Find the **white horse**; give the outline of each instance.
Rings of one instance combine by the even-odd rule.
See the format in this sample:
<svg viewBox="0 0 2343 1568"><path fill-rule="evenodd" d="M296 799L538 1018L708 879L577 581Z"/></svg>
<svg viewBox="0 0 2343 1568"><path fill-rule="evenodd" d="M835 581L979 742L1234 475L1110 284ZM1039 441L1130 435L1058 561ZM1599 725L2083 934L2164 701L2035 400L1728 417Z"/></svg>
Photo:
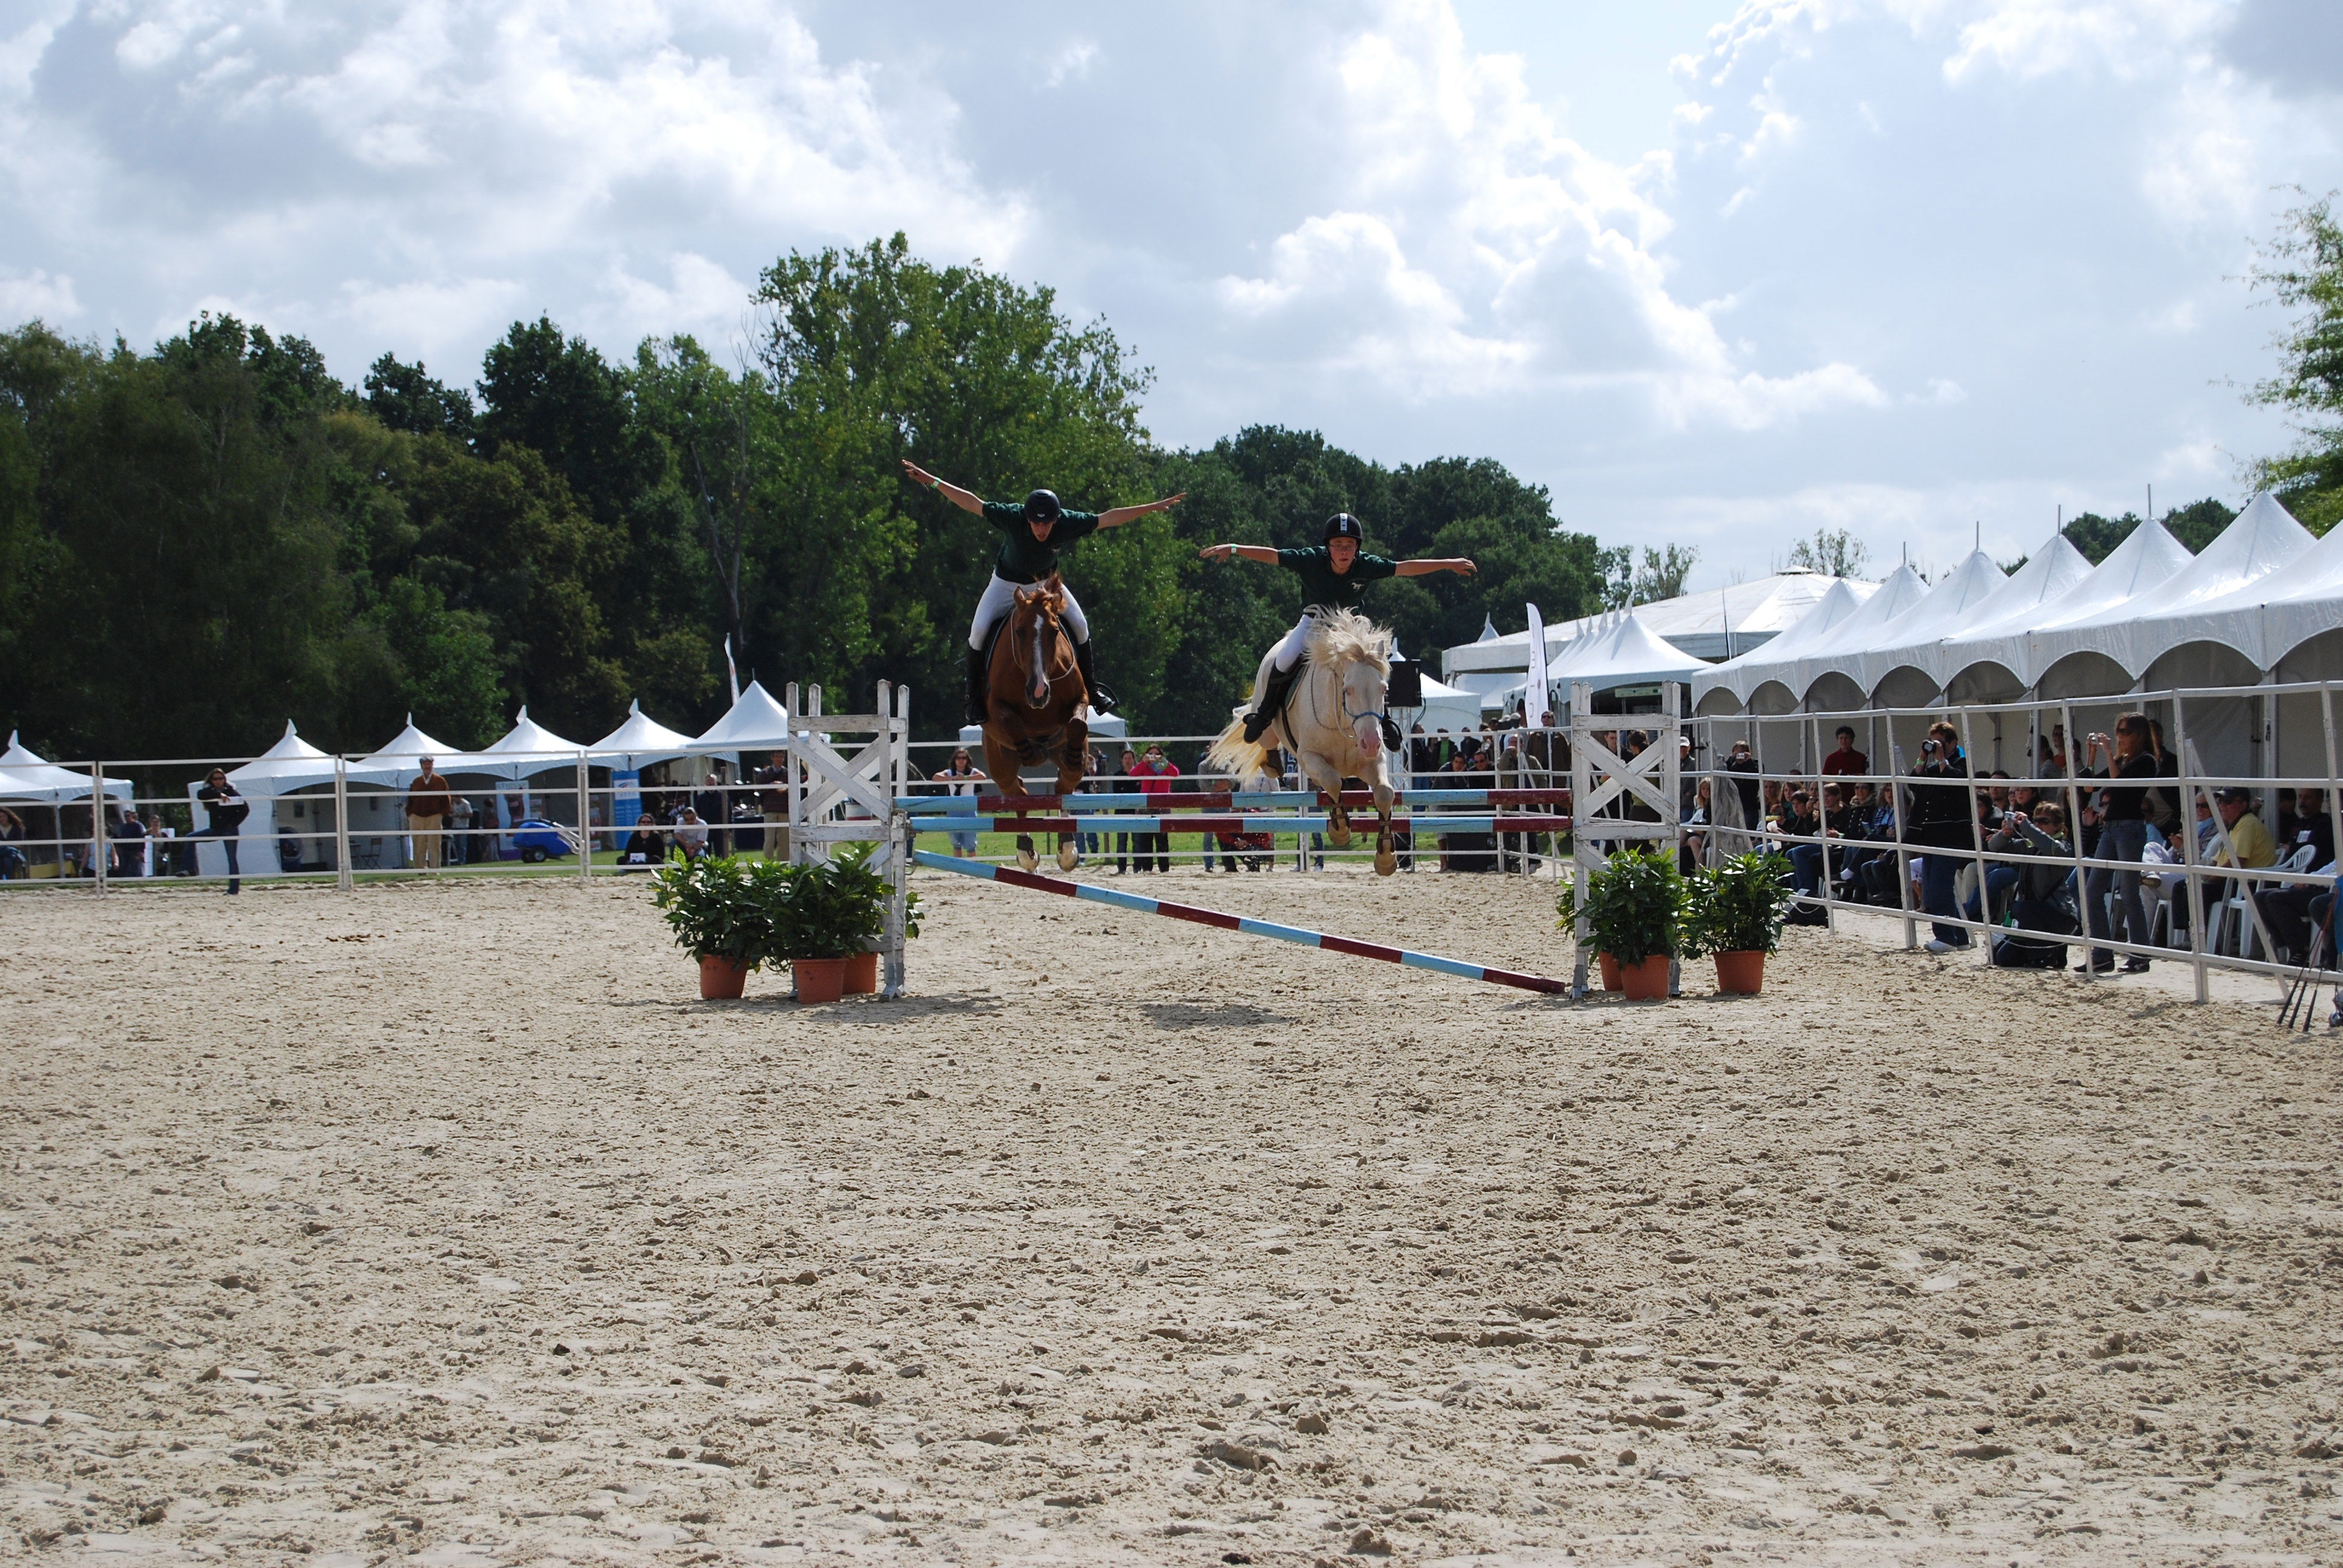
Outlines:
<svg viewBox="0 0 2343 1568"><path fill-rule="evenodd" d="M1306 667L1292 688L1284 709L1259 743L1243 739L1243 707L1206 754L1206 764L1242 779L1269 770L1269 752L1280 741L1297 755L1304 776L1332 800L1328 837L1336 848L1348 847L1353 834L1340 796L1345 778L1356 778L1372 789L1378 814L1374 869L1386 877L1397 869L1390 819L1396 791L1392 780L1385 698L1393 646L1392 635L1353 610L1318 613L1306 646ZM1258 668L1255 689L1262 689L1272 674L1272 649Z"/></svg>

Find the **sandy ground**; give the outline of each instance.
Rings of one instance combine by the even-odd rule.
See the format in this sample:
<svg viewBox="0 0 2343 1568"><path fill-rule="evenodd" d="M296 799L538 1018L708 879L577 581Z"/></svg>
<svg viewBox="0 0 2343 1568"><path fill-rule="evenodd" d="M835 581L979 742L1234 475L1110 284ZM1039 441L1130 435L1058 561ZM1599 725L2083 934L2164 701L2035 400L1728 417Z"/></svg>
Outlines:
<svg viewBox="0 0 2343 1568"><path fill-rule="evenodd" d="M639 883L39 894L5 902L0 1275L0 1553L67 1563L2306 1563L2340 1560L2336 1045L2277 1030L2268 1009L1940 961L1853 934L1795 930L1762 998L1635 1006L1564 1002L930 874L910 1000L799 1009L764 975L742 1004L700 1004ZM1201 875L1139 880L1177 897L1545 972L1566 972L1545 886L1490 878Z"/></svg>

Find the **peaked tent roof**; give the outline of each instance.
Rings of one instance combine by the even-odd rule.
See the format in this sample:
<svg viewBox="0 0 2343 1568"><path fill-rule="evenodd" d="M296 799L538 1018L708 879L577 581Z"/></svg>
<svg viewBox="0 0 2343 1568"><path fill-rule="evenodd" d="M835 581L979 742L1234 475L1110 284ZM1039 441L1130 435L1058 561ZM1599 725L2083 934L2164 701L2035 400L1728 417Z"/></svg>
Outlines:
<svg viewBox="0 0 2343 1568"><path fill-rule="evenodd" d="M2163 653L2182 641L2201 639L2187 635L2191 610L2250 587L2288 567L2309 550L2315 540L2268 492L2260 492L2188 566L2157 586L2087 618L2039 629L2030 640L2029 656L2036 674L2078 650L2102 653L2137 678Z"/></svg>
<svg viewBox="0 0 2343 1568"><path fill-rule="evenodd" d="M481 750L462 758L459 771L518 779L567 765L574 768L584 747L558 736L531 719L524 704L517 713L514 729Z"/></svg>
<svg viewBox="0 0 2343 1568"><path fill-rule="evenodd" d="M301 739L289 719L283 737L258 758L227 772L228 779L247 796L270 797L331 781L335 776L335 759ZM345 766L345 778L351 782L395 783L396 768L355 761ZM189 784L191 794L199 780Z"/></svg>
<svg viewBox="0 0 2343 1568"><path fill-rule="evenodd" d="M1917 617L1897 630L1900 645L1881 649L1863 660L1861 682L1867 694L1893 669L1906 663L1923 670L1943 690L1958 668L1946 654L1945 639L2008 620L2026 621L2069 591L2095 569L2087 558L2061 533L2055 532L2050 540L1982 600L1971 606L1950 607L1946 615L1924 626Z"/></svg>
<svg viewBox="0 0 2343 1568"><path fill-rule="evenodd" d="M451 747L421 731L408 713L405 728L382 747L352 766L357 768L388 769L393 777L383 781L400 784L419 772L420 759L428 756L442 773L479 770L461 766L468 759L459 749Z"/></svg>
<svg viewBox="0 0 2343 1568"><path fill-rule="evenodd" d="M1972 622L1978 607L1988 602L2006 587L2009 578L1981 550L1974 550L1946 577L1936 583L1913 609L1862 648L1855 648L1828 667L1850 678L1868 695L1890 671L1909 660L1902 651L1915 644L1930 644Z"/></svg>
<svg viewBox="0 0 2343 1568"><path fill-rule="evenodd" d="M1721 688L1730 690L1745 704L1751 693L1772 676L1772 667L1821 645L1828 632L1857 609L1861 601L1845 579L1833 579L1828 589L1796 623L1758 649L1703 670L1693 681L1695 708L1707 692Z"/></svg>
<svg viewBox="0 0 2343 1568"><path fill-rule="evenodd" d="M89 774L53 765L23 744L16 731L11 731L5 754L0 754L0 800L52 804L87 798L92 788ZM100 785L107 797L128 799L134 792L130 780L102 778Z"/></svg>
<svg viewBox="0 0 2343 1568"><path fill-rule="evenodd" d="M1833 668L1843 668L1845 662L1892 633L1892 627L1930 598L1936 590L1912 568L1904 564L1882 582L1877 591L1813 645L1795 651L1781 663L1771 678L1778 679L1801 699L1821 675ZM1763 649L1757 662L1765 660Z"/></svg>
<svg viewBox="0 0 2343 1568"><path fill-rule="evenodd" d="M789 743L789 718L782 706L754 678L724 716L690 744L694 752L785 749Z"/></svg>
<svg viewBox="0 0 2343 1568"><path fill-rule="evenodd" d="M1624 686L1667 680L1684 681L1708 668L1703 661L1679 651L1657 636L1638 617L1622 610L1610 627L1577 639L1547 666L1550 684L1566 692L1569 686L1582 681L1596 691Z"/></svg>
<svg viewBox="0 0 2343 1568"><path fill-rule="evenodd" d="M2011 670L2029 688L2038 679L2043 668L2033 660L2032 647L2040 632L2094 619L2157 588L2187 568L2195 558L2160 523L2150 521L2137 528L2087 576L2058 598L2032 609L2021 608L1995 625L1980 627L1964 636L1948 639L1944 649L1950 675L1978 663L1996 663Z"/></svg>
<svg viewBox="0 0 2343 1568"><path fill-rule="evenodd" d="M1763 578L1633 607L1631 613L1679 651L1710 661L1749 651L1794 625L1840 580L1859 598L1870 597L1878 585L1854 579L1837 579L1807 571L1789 571ZM1528 634L1524 631L1451 647L1443 654L1443 677L1452 684L1467 690L1507 684L1464 678L1485 671L1524 672L1527 667ZM1546 626L1550 661L1565 646L1606 623L1614 611Z"/></svg>
<svg viewBox="0 0 2343 1568"><path fill-rule="evenodd" d="M641 712L639 700L630 700L628 718L613 731L588 749L589 755L598 759L620 760L629 769L638 769L692 754L693 739L662 726Z"/></svg>

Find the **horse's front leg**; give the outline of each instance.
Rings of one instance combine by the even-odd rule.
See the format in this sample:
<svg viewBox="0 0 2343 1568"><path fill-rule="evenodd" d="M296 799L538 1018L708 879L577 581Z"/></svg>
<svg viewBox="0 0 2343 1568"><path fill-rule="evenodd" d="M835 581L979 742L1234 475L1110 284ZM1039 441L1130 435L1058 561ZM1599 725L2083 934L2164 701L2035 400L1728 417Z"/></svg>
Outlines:
<svg viewBox="0 0 2343 1568"><path fill-rule="evenodd" d="M1069 727L1067 739L1060 753L1057 783L1061 811L1071 814L1072 809L1065 804L1063 798L1081 791L1088 756L1086 724L1078 716ZM1078 835L1062 832L1059 837L1057 861L1061 872L1071 873L1079 864Z"/></svg>
<svg viewBox="0 0 2343 1568"><path fill-rule="evenodd" d="M1393 875L1397 868L1392 818L1395 792L1389 780L1388 767L1378 769L1373 783L1374 799L1378 819L1374 861L1375 871L1380 876Z"/></svg>
<svg viewBox="0 0 2343 1568"><path fill-rule="evenodd" d="M1353 837L1348 815L1341 801L1343 769L1339 760L1322 753L1307 750L1297 753L1302 775L1308 782L1325 794L1332 803L1329 809L1326 841L1332 847L1340 849L1348 847Z"/></svg>

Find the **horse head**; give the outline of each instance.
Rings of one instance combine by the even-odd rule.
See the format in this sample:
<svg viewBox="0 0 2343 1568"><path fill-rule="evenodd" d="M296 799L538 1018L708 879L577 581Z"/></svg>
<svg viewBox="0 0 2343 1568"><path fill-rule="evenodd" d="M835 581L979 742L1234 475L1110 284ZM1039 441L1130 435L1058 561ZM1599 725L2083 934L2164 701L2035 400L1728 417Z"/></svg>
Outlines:
<svg viewBox="0 0 2343 1568"><path fill-rule="evenodd" d="M1064 595L1061 580L1054 575L1043 582L1017 589L1011 629L1021 658L1023 693L1029 706L1036 709L1046 708L1051 700L1051 657L1060 639Z"/></svg>
<svg viewBox="0 0 2343 1568"><path fill-rule="evenodd" d="M1340 683L1343 725L1363 758L1371 761L1383 750L1387 725L1386 697L1391 643L1390 633L1373 627L1364 617L1347 610L1329 618L1322 627L1319 642Z"/></svg>

